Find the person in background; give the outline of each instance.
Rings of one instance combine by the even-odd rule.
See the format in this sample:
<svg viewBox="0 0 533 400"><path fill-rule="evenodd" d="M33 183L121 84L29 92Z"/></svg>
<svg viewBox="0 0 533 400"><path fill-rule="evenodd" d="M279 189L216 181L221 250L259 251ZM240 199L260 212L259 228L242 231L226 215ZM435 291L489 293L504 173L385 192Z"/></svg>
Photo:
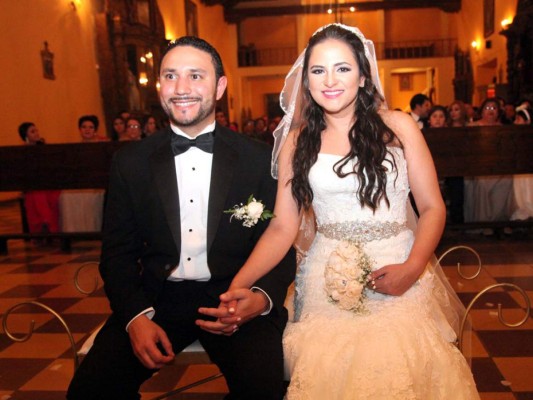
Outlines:
<svg viewBox="0 0 533 400"><path fill-rule="evenodd" d="M514 123L515 115L516 115L515 106L511 103L507 103L507 101L504 105L502 114L501 119L502 124L507 125L513 124Z"/></svg>
<svg viewBox="0 0 533 400"><path fill-rule="evenodd" d="M159 129L156 118L152 115L148 115L143 119L142 138L150 136L159 130Z"/></svg>
<svg viewBox="0 0 533 400"><path fill-rule="evenodd" d="M122 136L121 141L132 141L141 140L142 136L142 128L140 120L141 119L134 116L129 116L125 123L126 127L125 134Z"/></svg>
<svg viewBox="0 0 533 400"><path fill-rule="evenodd" d="M125 120L120 116L116 116L113 120L111 130L110 129L111 135L111 140L114 141L119 141L122 136L124 135L125 131Z"/></svg>
<svg viewBox="0 0 533 400"><path fill-rule="evenodd" d="M480 107L480 119L476 120L469 124L469 126L494 126L501 125L500 116L501 108L500 110L499 102L497 98L486 98L482 103Z"/></svg>
<svg viewBox="0 0 533 400"><path fill-rule="evenodd" d="M218 123L223 126L228 127L229 123L228 124L228 120L223 110L219 107L216 108L215 118L217 122Z"/></svg>
<svg viewBox="0 0 533 400"><path fill-rule="evenodd" d="M459 100L455 100L449 105L448 110L448 120L447 125L450 127L466 127L468 120L466 104Z"/></svg>
<svg viewBox="0 0 533 400"><path fill-rule="evenodd" d="M59 197L61 192L58 190L35 190L23 192L25 213L30 233L38 233L59 232ZM30 146L37 145L42 145L46 142L40 135L39 131L33 122L23 122L18 128L18 132L20 137L26 145ZM34 240L34 244L43 244L42 240Z"/></svg>
<svg viewBox="0 0 533 400"><path fill-rule="evenodd" d="M513 190L515 198L515 208L511 216L511 220L526 220L533 217L533 174L521 174L513 176ZM523 126L530 125L532 124L533 110L524 104L516 108L516 115L513 124Z"/></svg>
<svg viewBox="0 0 533 400"><path fill-rule="evenodd" d="M429 111L432 105L430 99L425 95L421 93L414 95L410 101L410 106L411 110L410 114L417 124L420 129L428 126L427 119Z"/></svg>
<svg viewBox="0 0 533 400"><path fill-rule="evenodd" d="M465 199L464 204L465 222L508 221L511 216L514 204L513 185L512 177L505 175L493 175L489 176L478 176L465 179ZM501 126L500 115L500 104L498 98L487 98L482 103L480 108L481 118L468 126ZM486 236L491 236L495 231L491 228L486 228L481 231ZM504 227L504 233L509 234L513 231L508 227ZM472 233L476 233L475 229Z"/></svg>
<svg viewBox="0 0 533 400"><path fill-rule="evenodd" d="M99 126L99 118L95 115L84 115L79 118L78 123L78 127L81 137L82 142L86 143L93 142L107 141L108 139L106 137L100 136L97 133Z"/></svg>
<svg viewBox="0 0 533 400"><path fill-rule="evenodd" d="M516 108L514 122L515 125L531 125L532 119L531 119L533 115L532 113L532 109L527 107L528 106L520 106Z"/></svg>
<svg viewBox="0 0 533 400"><path fill-rule="evenodd" d="M447 126L446 122L448 118L447 111L445 107L440 105L434 105L428 114L428 123L430 128L442 128Z"/></svg>
<svg viewBox="0 0 533 400"><path fill-rule="evenodd" d="M478 108L473 106L473 105L468 103L464 103L466 112L465 111L466 117L467 126L479 118L478 113Z"/></svg>
<svg viewBox="0 0 533 400"><path fill-rule="evenodd" d="M254 133L257 138L262 138L263 135L266 129L266 125L264 119L262 118L258 118L254 120Z"/></svg>
<svg viewBox="0 0 533 400"><path fill-rule="evenodd" d="M455 176L453 177L446 177L444 180L444 195L447 207L447 217L449 222L456 224L462 224L464 221L464 211L463 207L464 203L464 177L460 176ZM448 106L448 127L466 127L468 119L466 104L459 100L456 100Z"/></svg>
<svg viewBox="0 0 533 400"><path fill-rule="evenodd" d="M243 134L251 138L256 139L254 125L254 120L250 119L249 119L245 121L243 125Z"/></svg>

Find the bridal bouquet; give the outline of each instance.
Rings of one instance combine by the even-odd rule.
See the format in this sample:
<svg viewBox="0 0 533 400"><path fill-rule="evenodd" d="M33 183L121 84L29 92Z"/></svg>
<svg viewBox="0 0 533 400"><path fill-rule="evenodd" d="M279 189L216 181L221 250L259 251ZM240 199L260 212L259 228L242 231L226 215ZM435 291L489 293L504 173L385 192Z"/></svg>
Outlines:
<svg viewBox="0 0 533 400"><path fill-rule="evenodd" d="M365 312L364 301L366 297L365 288L371 269L373 262L367 254L362 249L360 245L348 242L340 242L337 248L332 252L330 256L324 272L326 293L330 301L336 304L339 308L357 313Z"/></svg>

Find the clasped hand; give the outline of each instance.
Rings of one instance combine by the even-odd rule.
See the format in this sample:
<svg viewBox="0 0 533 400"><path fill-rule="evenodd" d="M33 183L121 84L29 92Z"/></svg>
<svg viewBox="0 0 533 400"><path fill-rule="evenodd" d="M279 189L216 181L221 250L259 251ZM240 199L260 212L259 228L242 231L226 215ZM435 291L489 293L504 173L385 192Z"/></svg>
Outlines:
<svg viewBox="0 0 533 400"><path fill-rule="evenodd" d="M221 302L217 308L211 308L203 307L199 308L199 312L204 315L216 318L216 321L200 320L195 321L198 326L208 332L219 335L231 336L238 330L241 325L259 315L265 310L268 303L265 295L261 292L253 292L249 289L232 289L220 296Z"/></svg>
<svg viewBox="0 0 533 400"><path fill-rule="evenodd" d="M376 292L389 295L399 296L405 293L419 278L419 273L413 266L406 263L399 264L390 264L372 272L369 276L369 280L368 287Z"/></svg>

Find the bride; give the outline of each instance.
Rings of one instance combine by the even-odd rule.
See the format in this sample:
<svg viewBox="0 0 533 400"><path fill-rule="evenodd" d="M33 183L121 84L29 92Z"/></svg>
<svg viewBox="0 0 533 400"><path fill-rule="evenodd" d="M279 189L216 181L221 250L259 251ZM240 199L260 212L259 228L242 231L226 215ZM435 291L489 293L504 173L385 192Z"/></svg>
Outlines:
<svg viewBox="0 0 533 400"><path fill-rule="evenodd" d="M286 114L276 133L273 172L279 179L275 216L250 257L221 299L230 312L239 314L239 289L248 288L278 262L292 244L299 230L303 212L312 207L315 215L316 235L296 276L295 317L284 332L284 355L290 378L287 399L479 399L468 363L455 345L460 317L452 307L453 295L446 291L430 262L444 227L445 209L440 193L433 161L420 131L409 115L386 109L379 81L373 45L358 29L333 23L316 31L287 77L281 100ZM408 227L408 191L413 194L420 217L414 231Z"/></svg>

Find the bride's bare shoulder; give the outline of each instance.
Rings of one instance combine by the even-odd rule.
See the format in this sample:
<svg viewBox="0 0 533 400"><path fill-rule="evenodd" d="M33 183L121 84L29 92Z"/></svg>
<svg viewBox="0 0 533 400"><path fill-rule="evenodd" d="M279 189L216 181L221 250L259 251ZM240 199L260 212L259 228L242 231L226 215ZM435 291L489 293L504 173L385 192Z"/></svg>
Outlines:
<svg viewBox="0 0 533 400"><path fill-rule="evenodd" d="M404 112L395 110L380 110L379 113L384 123L393 130L396 128L405 128L406 124L408 126L413 124L414 122L413 118L408 114Z"/></svg>

